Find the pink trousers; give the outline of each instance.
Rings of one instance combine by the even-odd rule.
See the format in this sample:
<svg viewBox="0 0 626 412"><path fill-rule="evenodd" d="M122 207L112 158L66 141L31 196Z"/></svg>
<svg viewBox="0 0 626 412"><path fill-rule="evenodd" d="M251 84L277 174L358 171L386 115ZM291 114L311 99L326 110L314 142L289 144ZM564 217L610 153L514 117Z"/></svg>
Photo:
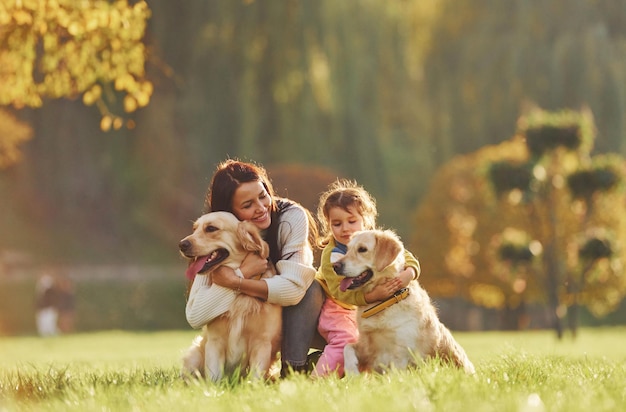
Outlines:
<svg viewBox="0 0 626 412"><path fill-rule="evenodd" d="M322 354L319 359L313 372L313 376L324 376L329 374L335 372L340 376L344 376L344 359L343 352L346 345L350 343L355 343L358 339L358 332L356 318L357 311L344 308L336 303L331 299L327 297L322 307L318 325L318 331L325 339L327 343Z"/></svg>

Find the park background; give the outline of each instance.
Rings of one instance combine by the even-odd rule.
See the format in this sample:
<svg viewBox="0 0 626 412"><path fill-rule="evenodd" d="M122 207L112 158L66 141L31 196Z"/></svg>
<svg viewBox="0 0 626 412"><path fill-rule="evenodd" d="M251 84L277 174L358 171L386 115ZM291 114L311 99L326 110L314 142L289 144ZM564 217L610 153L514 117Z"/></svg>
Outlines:
<svg viewBox="0 0 626 412"><path fill-rule="evenodd" d="M554 309L544 287L518 289L520 278L527 284L546 275L541 255L515 263L500 253L507 228L530 234L540 221L520 218L488 191L488 164L496 160L525 161L520 137L528 120L536 111L579 113L580 125L592 120L593 139L578 163L610 154L621 161L626 153L626 5L620 0L561 0L305 1L222 0L187 2L159 0L146 2L92 2L82 10L70 1L48 2L44 13L27 1L3 3L0 31L0 166L0 334L34 334L35 280L46 271L71 278L76 290L76 330L121 329L186 329L184 263L176 247L201 211L208 181L217 163L229 156L259 162L268 169L278 194L293 198L315 211L319 194L337 177L354 178L378 199L380 225L395 229L423 264L422 282L437 301L443 319L452 329L553 328ZM574 215L557 226L563 252L590 228L613 229L610 255L597 264L591 292L582 296L581 324L625 324L622 219L626 218L623 186L617 184L597 211L615 220L581 222L563 197L556 216ZM557 287L562 308L570 297L565 278L580 271L581 263L568 252L557 265L564 277ZM507 322L508 313L524 306L526 321ZM33 55L41 66L32 71L23 62ZM107 17L90 19L91 6ZM45 34L34 22L46 21ZM28 88L29 77L42 87ZM623 160L615 174L623 179ZM59 57L45 63L46 55Z"/></svg>

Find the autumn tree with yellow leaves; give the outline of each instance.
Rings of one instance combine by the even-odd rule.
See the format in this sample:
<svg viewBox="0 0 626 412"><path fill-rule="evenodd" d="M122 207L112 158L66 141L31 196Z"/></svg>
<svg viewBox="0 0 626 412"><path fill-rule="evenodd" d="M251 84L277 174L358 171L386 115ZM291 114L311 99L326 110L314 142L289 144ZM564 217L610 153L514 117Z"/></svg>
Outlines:
<svg viewBox="0 0 626 412"><path fill-rule="evenodd" d="M32 131L29 126L21 122L8 112L0 110L0 170L4 169L18 162L21 158L21 153L18 147L32 137Z"/></svg>
<svg viewBox="0 0 626 412"><path fill-rule="evenodd" d="M132 121L124 118L110 109L121 98L124 112L130 113L148 104L153 90L151 82L145 77L146 48L143 41L147 23L151 13L146 1L129 2L125 0L110 2L105 0L85 1L63 0L7 0L0 3L0 106L7 106L19 109L26 107L39 108L46 99L68 98L72 99L81 98L85 105L96 105L102 114L101 127L104 131L133 125Z"/></svg>
<svg viewBox="0 0 626 412"><path fill-rule="evenodd" d="M558 336L563 334L563 319L567 314L573 333L576 329L578 308L582 304L595 316L602 316L616 309L626 292L626 277L622 273L626 255L626 195L623 189L624 160L618 155L591 155L595 133L593 118L588 111L547 112L537 109L520 118L516 135L509 140L451 160L436 176L431 189L415 215L415 233L410 247L420 256L425 272L420 281L436 297L462 297L477 305L516 314L515 324L523 326L524 308L528 303L546 305L550 310Z"/></svg>

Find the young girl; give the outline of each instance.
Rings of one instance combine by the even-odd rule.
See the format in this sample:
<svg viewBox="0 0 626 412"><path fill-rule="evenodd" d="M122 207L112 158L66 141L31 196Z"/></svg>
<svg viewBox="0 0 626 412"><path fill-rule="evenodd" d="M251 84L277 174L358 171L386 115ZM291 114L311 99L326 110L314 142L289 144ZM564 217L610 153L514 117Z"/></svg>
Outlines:
<svg viewBox="0 0 626 412"><path fill-rule="evenodd" d="M268 261L250 253L237 271L222 265L212 275L212 282L224 288L212 288L205 275L193 273L187 273L193 281L190 289L186 309L187 322L194 328L200 328L225 312L238 294L242 293L283 306L283 336L281 350L282 374L292 371L306 371L308 351L316 334L317 321L324 296L320 285L314 281L315 271L313 260L312 242L316 242L317 228L312 217L305 208L295 202L275 196L265 169L255 164L229 159L220 164L212 177L205 204L205 212L216 211L229 211L241 220L248 220L259 228L270 247L270 259L275 265L279 275L268 279L254 279L255 275L262 273L267 269Z"/></svg>
<svg viewBox="0 0 626 412"><path fill-rule="evenodd" d="M336 372L339 376L343 376L343 352L345 345L357 341L358 335L355 305L363 305L385 299L401 288L407 286L411 280L416 279L420 273L420 264L408 250L405 255L407 268L396 277L366 294L359 290L347 290L342 292L339 287L342 278L333 271L332 264L346 252L346 245L354 232L362 230L375 229L377 212L375 201L368 192L354 182L347 180L338 180L321 196L317 212L324 236L321 243L324 248L321 257L320 267L316 275L316 279L326 291L327 297L322 307L317 331L328 341L316 365L313 376L322 376Z"/></svg>

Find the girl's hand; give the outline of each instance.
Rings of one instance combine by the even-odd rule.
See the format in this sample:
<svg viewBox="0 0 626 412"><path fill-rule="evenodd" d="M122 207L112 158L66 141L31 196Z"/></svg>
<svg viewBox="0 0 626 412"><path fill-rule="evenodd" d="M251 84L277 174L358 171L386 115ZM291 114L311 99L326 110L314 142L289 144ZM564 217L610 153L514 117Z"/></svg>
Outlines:
<svg viewBox="0 0 626 412"><path fill-rule="evenodd" d="M386 282L375 287L372 291L365 295L365 299L367 303L372 303L376 301L384 300L400 289L408 286L414 277L414 270L410 268L406 268L395 277L386 281Z"/></svg>
<svg viewBox="0 0 626 412"><path fill-rule="evenodd" d="M414 279L414 275L415 275L414 269L407 267L401 272L397 275L396 279L400 279L402 283L401 284L401 285L398 289L408 286L410 282Z"/></svg>
<svg viewBox="0 0 626 412"><path fill-rule="evenodd" d="M240 267L241 272L246 279L253 278L257 276L261 275L267 271L269 264L267 259L261 258L258 254L254 253L249 253L245 258Z"/></svg>
<svg viewBox="0 0 626 412"><path fill-rule="evenodd" d="M396 277L388 280L384 283L378 285L370 292L365 295L365 299L367 303L371 303L384 300L403 287L402 284L403 280L399 276ZM412 271L411 273L411 280L412 278Z"/></svg>

